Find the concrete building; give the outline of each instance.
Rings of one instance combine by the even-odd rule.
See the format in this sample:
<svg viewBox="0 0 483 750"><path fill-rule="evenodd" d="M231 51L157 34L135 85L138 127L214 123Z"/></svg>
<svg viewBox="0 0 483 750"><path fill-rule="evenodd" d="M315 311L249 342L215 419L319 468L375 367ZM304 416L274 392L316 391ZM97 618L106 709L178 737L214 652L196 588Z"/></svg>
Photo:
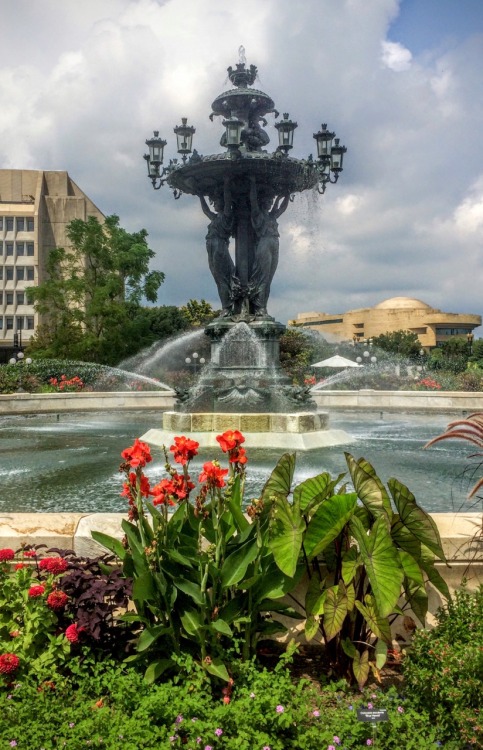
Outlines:
<svg viewBox="0 0 483 750"><path fill-rule="evenodd" d="M45 278L45 261L50 250L55 247L69 248L66 232L67 225L74 218L85 220L92 215L103 221L104 215L64 171L20 170L0 169L0 363L5 362L34 335L40 321L32 306L27 303L25 288L40 284Z"/></svg>
<svg viewBox="0 0 483 750"><path fill-rule="evenodd" d="M410 331L417 334L422 347L429 349L440 346L453 336L465 337L482 323L481 315L443 312L417 299L406 297L395 297L386 300L372 307L353 310L339 314L318 313L314 312L299 313L295 320L289 321L290 325L308 328L319 331L330 340L339 339L353 341L360 341L390 332L401 330Z"/></svg>

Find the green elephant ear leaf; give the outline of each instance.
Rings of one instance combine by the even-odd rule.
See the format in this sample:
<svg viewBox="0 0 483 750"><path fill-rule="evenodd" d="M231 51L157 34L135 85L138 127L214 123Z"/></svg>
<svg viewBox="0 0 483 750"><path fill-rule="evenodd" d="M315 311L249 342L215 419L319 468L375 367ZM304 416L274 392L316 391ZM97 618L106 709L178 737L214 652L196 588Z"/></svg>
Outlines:
<svg viewBox="0 0 483 750"><path fill-rule="evenodd" d="M381 617L378 613L376 609L373 597L369 595L366 595L364 605L359 601L354 602L356 609L363 615L368 627L377 638L383 639L386 643L391 644L391 629L387 617Z"/></svg>
<svg viewBox="0 0 483 750"><path fill-rule="evenodd" d="M285 497L277 496L274 501L273 514L269 531L269 547L280 570L287 576L294 576L302 545L303 533L305 529L305 523L296 506L291 505Z"/></svg>
<svg viewBox="0 0 483 750"><path fill-rule="evenodd" d="M353 672L358 684L361 691L368 678L370 669L369 664L369 653L367 649L361 653L357 652L353 659Z"/></svg>
<svg viewBox="0 0 483 750"><path fill-rule="evenodd" d="M359 498L375 519L382 514L386 515L390 520L392 516L392 510L390 500L387 491L376 473L372 465L363 458L356 461L351 454L345 453L346 460L355 490Z"/></svg>
<svg viewBox="0 0 483 750"><path fill-rule="evenodd" d="M322 502L333 493L334 488L339 480L332 480L328 473L324 472L314 477L306 479L294 489L294 503L297 503L303 513L310 513L312 509Z"/></svg>
<svg viewBox="0 0 483 750"><path fill-rule="evenodd" d="M447 584L439 572L435 567L434 562L434 554L425 546L421 544L421 556L419 562L423 571L425 572L430 582L445 598L450 599L450 592Z"/></svg>
<svg viewBox="0 0 483 750"><path fill-rule="evenodd" d="M414 581L406 579L404 583L404 588L407 599L412 610L415 615L421 623L424 628L425 625L425 620L428 609L428 595L424 586L416 583Z"/></svg>
<svg viewBox="0 0 483 750"><path fill-rule="evenodd" d="M342 580L340 583L327 589L324 605L324 617L323 622L326 639L328 642L342 630L343 623L348 611L348 602L346 590Z"/></svg>
<svg viewBox="0 0 483 750"><path fill-rule="evenodd" d="M281 457L262 490L261 496L264 501L268 502L273 495L278 496L280 495L286 497L290 494L295 466L295 454L286 453Z"/></svg>
<svg viewBox="0 0 483 750"><path fill-rule="evenodd" d="M319 618L313 615L309 615L306 620L304 629L305 633L305 637L308 642L312 640L317 633L319 628Z"/></svg>
<svg viewBox="0 0 483 750"><path fill-rule="evenodd" d="M381 617L386 617L393 612L399 597L403 580L403 572L401 567L397 549L393 544L386 516L380 515L368 536L360 520L355 516L351 519L350 524L351 531L359 546L359 552L372 588L378 612Z"/></svg>
<svg viewBox="0 0 483 750"><path fill-rule="evenodd" d="M357 497L356 493L348 493L348 494L332 496L322 503L310 520L304 538L304 548L306 556L310 560L316 557L335 539L337 538L352 516L357 502Z"/></svg>
<svg viewBox="0 0 483 750"><path fill-rule="evenodd" d="M396 479L392 478L387 482L399 514L400 523L406 527L416 539L429 548L442 561L446 562L445 556L442 548L440 535L436 525L432 518L417 504L414 496L407 487Z"/></svg>

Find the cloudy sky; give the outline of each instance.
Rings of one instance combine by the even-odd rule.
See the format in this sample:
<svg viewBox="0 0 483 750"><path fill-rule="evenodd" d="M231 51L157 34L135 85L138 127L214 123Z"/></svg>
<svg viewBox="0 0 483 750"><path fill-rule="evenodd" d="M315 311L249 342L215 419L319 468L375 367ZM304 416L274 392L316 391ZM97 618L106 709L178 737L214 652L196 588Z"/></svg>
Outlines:
<svg viewBox="0 0 483 750"><path fill-rule="evenodd" d="M208 271L204 241L207 223L196 198L184 196L176 202L167 188L154 192L146 175L144 141L157 128L168 141L164 154L176 157L173 128L185 116L196 127L195 146L203 155L220 151L221 122L208 119L214 97L230 87L225 68L238 62L238 46L245 45L247 62L259 66L258 87L272 96L278 109L298 121L293 156L303 158L316 149L311 135L326 121L348 148L343 175L324 197L299 194L281 219L280 263L273 285L268 311L283 322L302 311L338 312L372 305L392 296L413 296L448 312L483 313L483 0L275 0L80 0L2 0L2 24L0 34L0 168L65 169L105 214L116 213L127 230L147 229L156 258L153 265L167 274L159 296L159 304L184 304L189 298L204 298L219 306L214 283ZM277 135L271 119L268 129L274 149Z"/></svg>

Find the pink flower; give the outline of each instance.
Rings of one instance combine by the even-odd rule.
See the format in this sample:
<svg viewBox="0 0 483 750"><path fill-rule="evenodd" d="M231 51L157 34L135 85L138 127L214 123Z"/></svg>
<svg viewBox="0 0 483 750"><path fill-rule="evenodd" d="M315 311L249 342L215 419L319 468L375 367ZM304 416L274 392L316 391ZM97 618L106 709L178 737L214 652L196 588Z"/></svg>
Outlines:
<svg viewBox="0 0 483 750"><path fill-rule="evenodd" d="M320 711L318 710L314 710L312 713L314 717L319 717L320 715Z"/></svg>
<svg viewBox="0 0 483 750"><path fill-rule="evenodd" d="M397 709L398 712L402 714L403 712L404 714L404 708L402 706L398 706Z"/></svg>
<svg viewBox="0 0 483 750"><path fill-rule="evenodd" d="M277 705L276 710L277 713L283 713L284 711L284 706L282 705Z"/></svg>
<svg viewBox="0 0 483 750"><path fill-rule="evenodd" d="M367 739L366 741L366 745L369 746L370 746L374 743L373 742L371 739Z"/></svg>
<svg viewBox="0 0 483 750"><path fill-rule="evenodd" d="M329 745L327 749L328 750L336 750L336 749L334 745Z"/></svg>
<svg viewBox="0 0 483 750"><path fill-rule="evenodd" d="M72 643L78 643L79 641L80 630L78 628L76 622L68 626L65 632L65 637Z"/></svg>
<svg viewBox="0 0 483 750"><path fill-rule="evenodd" d="M223 734L223 730L221 728L217 728L216 730L215 728L215 735L219 737L220 736Z"/></svg>
<svg viewBox="0 0 483 750"><path fill-rule="evenodd" d="M373 709L373 705L370 701L367 705L367 707L369 710Z"/></svg>
<svg viewBox="0 0 483 750"><path fill-rule="evenodd" d="M340 745L341 741L339 737L334 735L333 740L336 745Z"/></svg>

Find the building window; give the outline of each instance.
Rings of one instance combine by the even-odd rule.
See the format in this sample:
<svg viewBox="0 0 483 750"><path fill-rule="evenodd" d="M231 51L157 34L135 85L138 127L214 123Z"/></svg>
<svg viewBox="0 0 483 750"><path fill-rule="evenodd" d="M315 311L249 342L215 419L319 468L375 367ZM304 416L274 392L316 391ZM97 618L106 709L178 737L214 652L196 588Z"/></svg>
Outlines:
<svg viewBox="0 0 483 750"><path fill-rule="evenodd" d="M6 305L9 306L13 305L13 301L14 297L13 292L7 292L6 295Z"/></svg>
<svg viewBox="0 0 483 750"><path fill-rule="evenodd" d="M34 256L34 244L32 243L27 243L27 256L31 256L30 257Z"/></svg>
<svg viewBox="0 0 483 750"><path fill-rule="evenodd" d="M13 274L14 270L13 267L7 267L6 270L6 280L9 281L13 280Z"/></svg>
<svg viewBox="0 0 483 750"><path fill-rule="evenodd" d="M3 317L0 316L0 330L3 329Z"/></svg>
<svg viewBox="0 0 483 750"><path fill-rule="evenodd" d="M24 256L25 250L25 243L21 242L23 243L17 243L16 246L17 252L17 256Z"/></svg>
<svg viewBox="0 0 483 750"><path fill-rule="evenodd" d="M32 232L34 231L34 219L32 218L27 218L27 231Z"/></svg>
<svg viewBox="0 0 483 750"><path fill-rule="evenodd" d="M13 256L14 252L14 247L13 243L6 243L6 255L9 256Z"/></svg>
<svg viewBox="0 0 483 750"><path fill-rule="evenodd" d="M6 329L9 330L13 330L13 325L14 321L13 317L6 317L5 319L6 325Z"/></svg>
<svg viewBox="0 0 483 750"><path fill-rule="evenodd" d="M17 232L23 232L25 228L25 219L22 217L17 217L16 221L17 227Z"/></svg>
<svg viewBox="0 0 483 750"><path fill-rule="evenodd" d="M24 305L25 303L25 293L23 292L17 292L16 296L17 298L17 305Z"/></svg>
<svg viewBox="0 0 483 750"><path fill-rule="evenodd" d="M13 217L7 217L6 220L6 228L7 232L9 231L13 231L14 227L14 221Z"/></svg>
<svg viewBox="0 0 483 750"><path fill-rule="evenodd" d="M0 305L4 304L3 303L3 293L4 292L0 291Z"/></svg>
<svg viewBox="0 0 483 750"><path fill-rule="evenodd" d="M0 217L0 230L3 230L3 217Z"/></svg>
<svg viewBox="0 0 483 750"><path fill-rule="evenodd" d="M0 267L0 280L3 280L3 269L4 268Z"/></svg>
<svg viewBox="0 0 483 750"><path fill-rule="evenodd" d="M3 243L4 242L0 241L0 256L3 255Z"/></svg>
<svg viewBox="0 0 483 750"><path fill-rule="evenodd" d="M16 319L16 330L18 331L22 331L24 328L24 321L23 316L17 316Z"/></svg>
<svg viewBox="0 0 483 750"><path fill-rule="evenodd" d="M26 319L26 329L29 330L33 330L34 328L34 318L31 316L27 316Z"/></svg>
<svg viewBox="0 0 483 750"><path fill-rule="evenodd" d="M450 328L436 327L436 335L451 336L466 336L470 332L470 328Z"/></svg>
<svg viewBox="0 0 483 750"><path fill-rule="evenodd" d="M17 267L16 271L17 271L16 275L17 277L17 281L23 281L25 278L25 268L22 266L18 267Z"/></svg>
<svg viewBox="0 0 483 750"><path fill-rule="evenodd" d="M34 268L32 267L26 267L26 279L29 281L33 281L34 279Z"/></svg>

